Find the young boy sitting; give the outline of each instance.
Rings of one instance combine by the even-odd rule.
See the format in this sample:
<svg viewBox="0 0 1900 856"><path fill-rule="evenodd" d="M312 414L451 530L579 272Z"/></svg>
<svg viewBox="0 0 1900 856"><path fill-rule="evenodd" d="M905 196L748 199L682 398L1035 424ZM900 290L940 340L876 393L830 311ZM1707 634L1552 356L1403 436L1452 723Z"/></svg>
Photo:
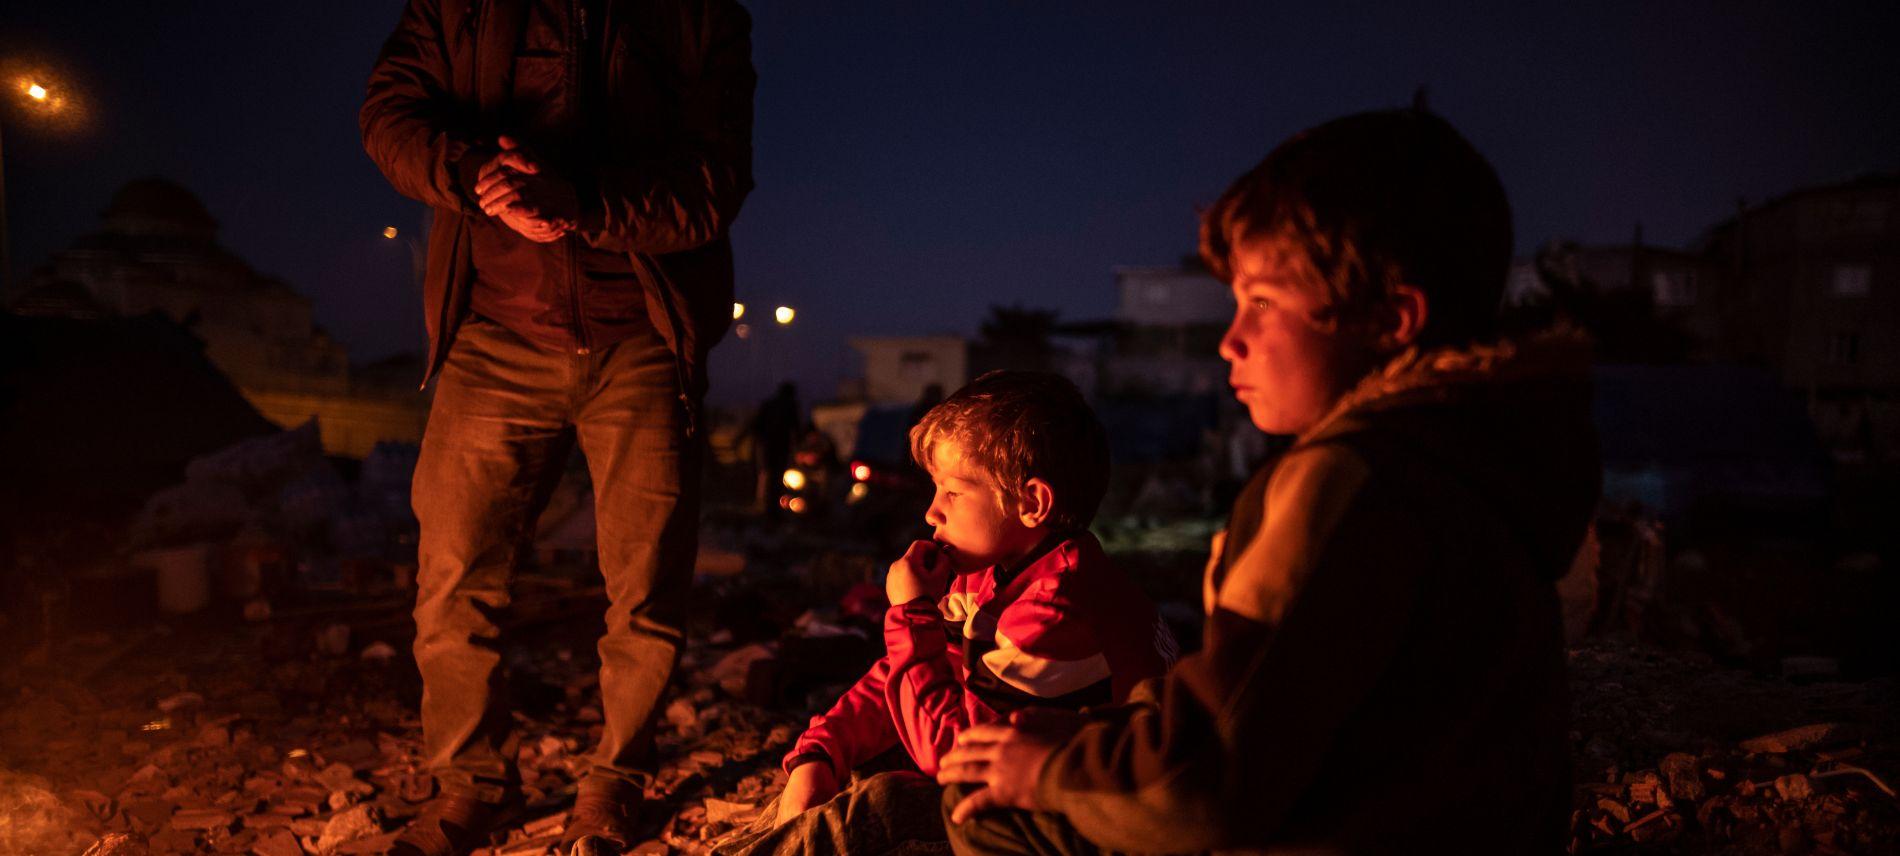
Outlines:
<svg viewBox="0 0 1900 856"><path fill-rule="evenodd" d="M1162 674L1175 655L1174 642L1149 599L1107 560L1098 541L1086 531L1106 490L1109 462L1104 430L1076 388L1060 375L1031 372L991 372L967 385L928 412L910 434L913 457L930 473L937 491L924 519L934 528L933 540L916 542L890 566L885 588L891 604L884 619L886 654L824 714L815 717L783 762L790 776L773 815L720 849L722 853L881 852L903 841L944 840L936 786L928 780L966 727L1006 720L1013 712L1036 707L1075 708L1121 700L1138 681ZM923 775L883 772L838 795L853 768L899 744Z"/></svg>

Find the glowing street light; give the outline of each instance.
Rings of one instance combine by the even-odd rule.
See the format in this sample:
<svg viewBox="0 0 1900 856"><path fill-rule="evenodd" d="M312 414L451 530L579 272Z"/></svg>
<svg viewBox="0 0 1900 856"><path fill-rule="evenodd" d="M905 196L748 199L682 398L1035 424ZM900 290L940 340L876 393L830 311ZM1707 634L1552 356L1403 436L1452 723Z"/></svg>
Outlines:
<svg viewBox="0 0 1900 856"><path fill-rule="evenodd" d="M775 311L775 320L781 325L789 325L794 320L795 312L791 307L785 306L778 306Z"/></svg>
<svg viewBox="0 0 1900 856"><path fill-rule="evenodd" d="M733 302L732 319L736 321L742 318L746 310L745 304L739 302Z"/></svg>
<svg viewBox="0 0 1900 856"><path fill-rule="evenodd" d="M383 229L381 233L384 238L393 240L398 237L399 231L396 226L388 226Z"/></svg>
<svg viewBox="0 0 1900 856"><path fill-rule="evenodd" d="M36 121L69 126L83 117L70 103L71 96L70 87L51 89L35 75L14 77L7 96L19 99L23 115L30 116ZM4 172L0 170L0 292L6 291L11 259L9 249L5 179Z"/></svg>

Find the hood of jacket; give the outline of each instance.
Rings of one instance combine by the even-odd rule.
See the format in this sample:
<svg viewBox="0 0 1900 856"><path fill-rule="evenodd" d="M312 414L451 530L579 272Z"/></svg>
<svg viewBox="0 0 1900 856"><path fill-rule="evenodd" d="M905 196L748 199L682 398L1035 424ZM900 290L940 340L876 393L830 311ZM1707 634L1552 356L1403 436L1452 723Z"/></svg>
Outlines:
<svg viewBox="0 0 1900 856"><path fill-rule="evenodd" d="M1598 501L1601 473L1591 412L1590 349L1588 338L1571 330L1552 330L1525 339L1469 346L1403 352L1355 386L1295 446L1343 441L1404 464L1404 471L1461 488L1479 504L1502 517L1528 554L1534 571L1555 580L1570 567Z"/></svg>

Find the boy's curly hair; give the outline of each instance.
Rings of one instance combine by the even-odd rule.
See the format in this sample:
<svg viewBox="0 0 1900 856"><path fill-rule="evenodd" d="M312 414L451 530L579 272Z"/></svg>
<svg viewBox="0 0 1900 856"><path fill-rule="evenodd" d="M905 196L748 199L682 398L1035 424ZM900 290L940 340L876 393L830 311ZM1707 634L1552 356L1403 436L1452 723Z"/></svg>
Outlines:
<svg viewBox="0 0 1900 856"><path fill-rule="evenodd" d="M1029 371L990 371L961 388L928 412L909 434L912 458L928 470L936 448L947 439L957 443L974 468L987 475L1007 503L1019 506L1025 496L1024 487L1031 478L1040 478L1052 488L1055 504L1047 525L1057 531L1080 531L1090 524L1107 489L1110 462L1105 429L1076 386L1059 374Z"/></svg>

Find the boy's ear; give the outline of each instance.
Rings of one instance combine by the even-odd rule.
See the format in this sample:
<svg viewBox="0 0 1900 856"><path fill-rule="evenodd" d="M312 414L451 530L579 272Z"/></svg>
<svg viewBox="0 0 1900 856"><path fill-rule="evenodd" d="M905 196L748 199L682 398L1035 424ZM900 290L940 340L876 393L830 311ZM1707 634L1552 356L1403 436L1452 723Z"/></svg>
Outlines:
<svg viewBox="0 0 1900 856"><path fill-rule="evenodd" d="M1054 493L1052 487L1041 478L1031 478L1025 483L1020 502L1016 510L1021 523L1027 528L1038 528L1047 524L1053 512L1054 504Z"/></svg>
<svg viewBox="0 0 1900 856"><path fill-rule="evenodd" d="M1378 346L1383 350L1400 350L1414 343L1418 338L1429 317L1429 304L1423 291L1415 286L1403 283L1393 287L1388 295L1381 313Z"/></svg>

